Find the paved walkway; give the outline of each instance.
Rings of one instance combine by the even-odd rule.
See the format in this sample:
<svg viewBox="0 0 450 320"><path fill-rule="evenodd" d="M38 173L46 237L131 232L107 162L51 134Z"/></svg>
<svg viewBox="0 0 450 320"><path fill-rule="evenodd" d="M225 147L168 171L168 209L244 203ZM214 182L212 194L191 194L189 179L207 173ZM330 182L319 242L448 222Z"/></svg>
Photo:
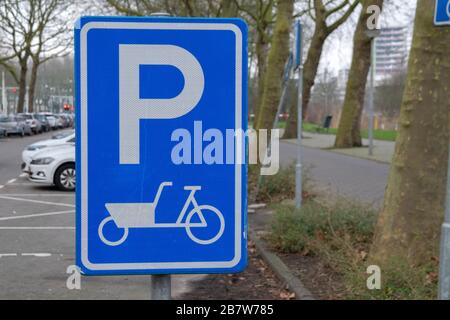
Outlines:
<svg viewBox="0 0 450 320"><path fill-rule="evenodd" d="M333 148L335 140L335 135L325 134L318 134L305 132L303 135L302 145L307 147L323 149L338 153L352 156L366 159L379 161L387 163L390 163L395 147L395 142L389 141L374 140L373 156L369 156L367 147L358 148L338 149ZM291 143L296 143L296 140L288 139L284 141ZM367 146L368 144L368 140L363 138L363 144Z"/></svg>
<svg viewBox="0 0 450 320"><path fill-rule="evenodd" d="M315 188L350 199L373 205L379 208L383 201L389 168L389 164L380 162L363 159L339 153L303 146L302 152L303 163L308 176ZM296 144L282 141L280 144L280 162L283 167L294 162L296 158Z"/></svg>

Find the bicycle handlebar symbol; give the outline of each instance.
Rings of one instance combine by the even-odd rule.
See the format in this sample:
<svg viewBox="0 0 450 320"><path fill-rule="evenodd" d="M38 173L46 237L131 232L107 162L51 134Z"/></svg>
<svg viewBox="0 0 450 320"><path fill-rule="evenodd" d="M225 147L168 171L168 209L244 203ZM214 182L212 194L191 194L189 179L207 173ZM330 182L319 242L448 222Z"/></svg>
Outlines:
<svg viewBox="0 0 450 320"><path fill-rule="evenodd" d="M172 186L172 182L161 182L156 195L152 203L106 203L105 206L110 215L102 220L98 228L98 233L102 242L110 246L117 246L123 243L127 239L130 228L185 228L187 234L190 239L195 242L202 245L208 245L217 241L223 234L225 227L225 222L222 213L216 208L210 205L199 205L195 197L195 193L201 189L201 186L184 186L184 190L190 191L183 207L175 223L155 223L155 210L163 189L165 186ZM216 215L221 223L218 231L215 235L208 239L201 239L195 236L191 229L196 228L206 228L208 225L203 212L210 211ZM119 229L123 229L124 233L119 240L113 241L106 239L103 230L106 224L112 220ZM190 222L196 213L201 222ZM188 212L184 223L183 220L189 207L192 203L193 208Z"/></svg>

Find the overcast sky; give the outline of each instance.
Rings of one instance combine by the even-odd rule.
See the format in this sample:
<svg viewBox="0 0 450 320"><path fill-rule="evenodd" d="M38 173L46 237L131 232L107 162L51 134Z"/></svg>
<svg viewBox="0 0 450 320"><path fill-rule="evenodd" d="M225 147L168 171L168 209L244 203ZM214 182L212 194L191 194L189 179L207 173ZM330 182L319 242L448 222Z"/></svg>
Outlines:
<svg viewBox="0 0 450 320"><path fill-rule="evenodd" d="M357 20L359 16L359 12L355 12L350 20L334 33L329 38L325 44L324 52L322 56L319 73L326 68L335 73L342 69L349 68L351 62L353 42L353 34ZM413 29L413 25L415 14L416 0L385 0L385 6L380 18L380 23L381 27L409 26L410 42Z"/></svg>

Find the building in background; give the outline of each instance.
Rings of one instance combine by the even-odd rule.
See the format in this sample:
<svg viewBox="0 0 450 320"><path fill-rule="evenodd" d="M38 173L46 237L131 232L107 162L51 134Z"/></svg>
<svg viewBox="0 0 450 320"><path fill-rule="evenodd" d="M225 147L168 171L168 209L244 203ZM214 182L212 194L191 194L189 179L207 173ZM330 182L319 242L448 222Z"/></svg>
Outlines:
<svg viewBox="0 0 450 320"><path fill-rule="evenodd" d="M408 28L405 26L401 27L396 27L382 28L380 34L376 39L376 56L377 64L376 70L377 80L392 76L400 72L406 68L408 55Z"/></svg>

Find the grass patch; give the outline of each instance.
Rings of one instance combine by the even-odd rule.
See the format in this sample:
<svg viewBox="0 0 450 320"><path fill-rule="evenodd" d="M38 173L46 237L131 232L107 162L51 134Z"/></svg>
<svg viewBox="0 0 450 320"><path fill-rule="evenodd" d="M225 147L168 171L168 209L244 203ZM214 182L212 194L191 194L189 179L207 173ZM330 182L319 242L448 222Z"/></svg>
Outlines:
<svg viewBox="0 0 450 320"><path fill-rule="evenodd" d="M295 164L288 165L290 166L280 168L277 174L269 176L262 176L259 180L259 168L256 166L249 166L249 170L248 181L250 198L258 203L262 202L265 203L276 203L284 201L282 200L293 199L295 196ZM303 190L306 189L309 181L308 174L309 169L306 167L303 171ZM313 196L305 192L304 192L302 197L310 197ZM259 186L257 189L258 179L259 181Z"/></svg>
<svg viewBox="0 0 450 320"><path fill-rule="evenodd" d="M302 209L296 210L293 206L281 204L274 206L276 213L268 240L277 251L285 253L300 253L304 255L313 255L317 257L339 275L342 280L345 291L343 295L348 299L435 299L437 288L437 272L438 266L436 261L430 261L429 265L418 267L412 267L400 260L390 261L381 269L381 290L367 290L366 281L369 276L366 272L368 266L372 264L368 259L368 254L372 240L376 221L376 213L368 207L340 200L331 206L325 206L311 200L306 201Z"/></svg>
<svg viewBox="0 0 450 320"><path fill-rule="evenodd" d="M377 129L375 130L374 131L374 139L378 140L391 141L396 141L397 131L393 130L385 130ZM328 132L323 129L319 131L317 131L319 127L319 125L311 123L304 123L303 125L303 129L305 132L320 133L326 133L336 135L337 133L337 129L335 128L330 128ZM366 130L362 130L361 134L363 139L364 138L368 139L368 131Z"/></svg>

